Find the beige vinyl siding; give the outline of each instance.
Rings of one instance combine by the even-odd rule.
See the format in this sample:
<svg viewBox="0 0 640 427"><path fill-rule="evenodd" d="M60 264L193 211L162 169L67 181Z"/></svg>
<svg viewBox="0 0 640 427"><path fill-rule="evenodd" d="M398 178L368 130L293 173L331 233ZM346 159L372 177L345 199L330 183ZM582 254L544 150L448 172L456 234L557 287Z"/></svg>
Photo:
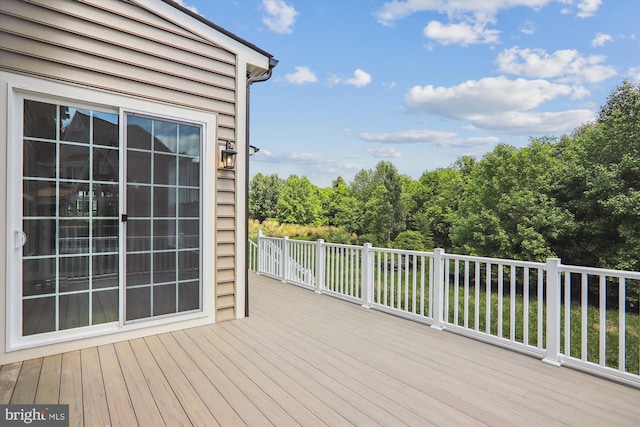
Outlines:
<svg viewBox="0 0 640 427"><path fill-rule="evenodd" d="M218 195L216 217L217 240L216 245L217 262L216 271L217 282L216 291L216 321L222 321L236 318L235 305L235 285L237 276L234 267L236 263L235 254L237 249L235 223L236 210L235 202L235 172L224 170L218 171L217 187L216 191Z"/></svg>
<svg viewBox="0 0 640 427"><path fill-rule="evenodd" d="M237 106L236 57L234 53L127 0L0 0L0 69L13 72L54 80L209 112L217 116L217 140L236 140ZM219 171L217 175L216 202L216 239L216 281L220 288L216 293L217 321L235 317L236 258L235 254L236 178L233 171ZM216 146L219 141L208 141Z"/></svg>

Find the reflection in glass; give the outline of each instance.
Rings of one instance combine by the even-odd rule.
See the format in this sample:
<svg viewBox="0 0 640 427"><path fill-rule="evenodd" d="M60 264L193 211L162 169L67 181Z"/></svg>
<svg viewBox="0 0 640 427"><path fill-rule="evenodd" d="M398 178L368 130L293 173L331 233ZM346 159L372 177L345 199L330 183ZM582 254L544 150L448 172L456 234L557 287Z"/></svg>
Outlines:
<svg viewBox="0 0 640 427"><path fill-rule="evenodd" d="M176 188L171 188L155 187L154 190L153 213L155 217L176 217L176 212L175 206L176 204Z"/></svg>
<svg viewBox="0 0 640 427"><path fill-rule="evenodd" d="M176 249L176 220L155 220L153 224L153 238L154 242L153 247L154 250L159 250Z"/></svg>
<svg viewBox="0 0 640 427"><path fill-rule="evenodd" d="M56 147L55 143L47 142L42 142L25 140L23 144L23 162L24 160L23 171L24 177L31 177L52 178L56 178Z"/></svg>
<svg viewBox="0 0 640 427"><path fill-rule="evenodd" d="M89 191L89 183L82 183L62 181L59 184L58 196L59 210L59 216L64 217L88 217L90 213L90 203L91 199Z"/></svg>
<svg viewBox="0 0 640 427"><path fill-rule="evenodd" d="M158 152L177 153L177 135L178 125L174 123L158 120L154 120L154 126L153 130L154 134L154 150Z"/></svg>
<svg viewBox="0 0 640 427"><path fill-rule="evenodd" d="M176 279L176 254L173 250L168 252L154 252L153 257L153 283L159 283L174 282Z"/></svg>
<svg viewBox="0 0 640 427"><path fill-rule="evenodd" d="M23 256L39 256L54 255L56 251L56 240L57 236L56 229L56 223L54 219L23 219L23 231L27 238L26 243L23 247Z"/></svg>
<svg viewBox="0 0 640 427"><path fill-rule="evenodd" d="M197 279L199 278L200 262L199 255L199 251L182 251L178 253L178 279L180 281Z"/></svg>
<svg viewBox="0 0 640 427"><path fill-rule="evenodd" d="M195 282L180 283L178 290L179 293L178 298L178 310L182 312L183 311L195 310L200 308L200 299L199 290L200 286L199 282L195 281Z"/></svg>
<svg viewBox="0 0 640 427"><path fill-rule="evenodd" d="M61 257L59 260L59 266L60 270L59 275L59 291L62 292L85 290L89 289L89 256L78 256L76 257Z"/></svg>
<svg viewBox="0 0 640 427"><path fill-rule="evenodd" d="M56 185L55 181L33 181L24 179L23 182L23 216L27 217L36 216L56 216L56 202L55 193Z"/></svg>
<svg viewBox="0 0 640 427"><path fill-rule="evenodd" d="M179 148L178 152L183 155L187 155L193 157L200 157L200 127L181 124L179 127Z"/></svg>
<svg viewBox="0 0 640 427"><path fill-rule="evenodd" d="M78 293L80 294L61 295L59 298L59 329L61 330L87 326L89 325L89 313L88 309L89 297L89 293Z"/></svg>
<svg viewBox="0 0 640 427"><path fill-rule="evenodd" d="M93 115L93 126L94 144L117 147L119 146L118 125L118 121L119 119L117 114L94 112Z"/></svg>
<svg viewBox="0 0 640 427"><path fill-rule="evenodd" d="M198 187L200 180L200 165L199 158L179 157L179 185L184 186Z"/></svg>
<svg viewBox="0 0 640 427"><path fill-rule="evenodd" d="M75 254L88 253L89 249L89 227L90 221L87 219L70 219L72 220L61 219L59 222L59 230L60 236L59 240L60 252L62 254Z"/></svg>
<svg viewBox="0 0 640 427"><path fill-rule="evenodd" d="M24 100L24 116L23 131L24 137L31 137L49 139L56 139L56 106L52 104L28 100Z"/></svg>
<svg viewBox="0 0 640 427"><path fill-rule="evenodd" d="M141 254L127 254L126 259L126 282L127 286L131 286L147 284L151 284L151 255L147 253Z"/></svg>
<svg viewBox="0 0 640 427"><path fill-rule="evenodd" d="M60 106L60 118L61 140L66 141L84 143L89 143L91 134L91 120L89 111L78 109L71 107Z"/></svg>
<svg viewBox="0 0 640 427"><path fill-rule="evenodd" d="M137 288L127 289L126 294L126 316L127 320L132 320L149 317L151 314L151 287L143 287L141 288Z"/></svg>
<svg viewBox="0 0 640 427"><path fill-rule="evenodd" d="M151 150L152 120L146 118L129 115L127 117L127 146L131 148Z"/></svg>
<svg viewBox="0 0 640 427"><path fill-rule="evenodd" d="M179 231L178 245L180 249L193 248L199 248L199 220L179 220Z"/></svg>
<svg viewBox="0 0 640 427"><path fill-rule="evenodd" d="M117 321L119 317L118 292L117 288L112 290L108 290L93 292L92 295L92 314L93 324L98 324Z"/></svg>
<svg viewBox="0 0 640 427"><path fill-rule="evenodd" d="M126 224L127 232L127 243L126 248L128 252L139 251L147 251L151 249L151 238L150 227L151 221L145 220L129 219Z"/></svg>
<svg viewBox="0 0 640 427"><path fill-rule="evenodd" d="M177 159L174 155L154 154L154 183L164 185L176 185L176 163Z"/></svg>
<svg viewBox="0 0 640 427"><path fill-rule="evenodd" d="M92 259L93 289L112 287L118 287L119 257L116 253L113 255L105 255L93 256Z"/></svg>
<svg viewBox="0 0 640 427"><path fill-rule="evenodd" d="M188 189L180 188L178 193L179 195L179 200L178 215L181 217L192 217L196 218L199 217L200 201L200 191L197 189Z"/></svg>
<svg viewBox="0 0 640 427"><path fill-rule="evenodd" d="M118 185L102 184L94 184L93 189L93 215L100 217L118 217Z"/></svg>
<svg viewBox="0 0 640 427"><path fill-rule="evenodd" d="M23 296L29 296L56 293L56 258L45 258L43 259L29 259L23 260Z"/></svg>
<svg viewBox="0 0 640 427"><path fill-rule="evenodd" d="M127 185L127 212L130 217L151 217L151 187L147 187L134 185Z"/></svg>
<svg viewBox="0 0 640 427"><path fill-rule="evenodd" d="M172 313L176 312L176 284L169 284L171 285L153 286L153 315L155 316Z"/></svg>
<svg viewBox="0 0 640 427"><path fill-rule="evenodd" d="M151 154L147 152L141 152L129 150L127 156L128 156L127 163L127 178L129 183L151 183Z"/></svg>
<svg viewBox="0 0 640 427"><path fill-rule="evenodd" d="M94 253L109 252L116 252L119 250L118 246L119 224L118 219L111 219L107 220L93 220L93 236L92 240Z"/></svg>
<svg viewBox="0 0 640 427"><path fill-rule="evenodd" d="M54 331L55 329L55 312L56 302L55 297L43 297L45 298L27 299L23 300L23 317L22 322L23 336L25 336Z"/></svg>
<svg viewBox="0 0 640 427"><path fill-rule="evenodd" d="M118 181L119 175L119 155L117 150L104 148L93 148L93 179L99 181Z"/></svg>
<svg viewBox="0 0 640 427"><path fill-rule="evenodd" d="M88 146L84 146L65 144L60 144L60 162L59 171L61 179L84 180L89 180L89 160L90 152Z"/></svg>

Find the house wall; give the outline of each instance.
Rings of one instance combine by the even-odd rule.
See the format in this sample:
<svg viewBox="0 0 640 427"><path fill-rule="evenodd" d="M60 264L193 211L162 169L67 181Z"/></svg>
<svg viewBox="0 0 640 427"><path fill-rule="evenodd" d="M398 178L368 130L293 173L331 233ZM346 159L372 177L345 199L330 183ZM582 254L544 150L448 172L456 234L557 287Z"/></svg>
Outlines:
<svg viewBox="0 0 640 427"><path fill-rule="evenodd" d="M244 142L246 73L250 66L241 59L244 54L224 48L211 37L203 36L203 24L159 1L141 0L1 0L0 5L0 70L84 87L207 112L216 116L216 145L226 140L236 141L240 161L244 156ZM217 170L215 184L216 228L215 232L216 322L243 316L243 277L239 257L245 246L236 240L244 234L238 228L245 210L236 190L245 188L242 168L247 166L240 162L236 171ZM5 278L5 256L1 256L0 277ZM0 152L0 166L6 165L5 149ZM5 185L1 185L0 196L6 201ZM0 226L0 236L6 241L6 229ZM0 93L6 99L6 85ZM164 13L161 17L156 12L156 8ZM169 12L174 19L165 19ZM204 28L212 34L212 28Z"/></svg>

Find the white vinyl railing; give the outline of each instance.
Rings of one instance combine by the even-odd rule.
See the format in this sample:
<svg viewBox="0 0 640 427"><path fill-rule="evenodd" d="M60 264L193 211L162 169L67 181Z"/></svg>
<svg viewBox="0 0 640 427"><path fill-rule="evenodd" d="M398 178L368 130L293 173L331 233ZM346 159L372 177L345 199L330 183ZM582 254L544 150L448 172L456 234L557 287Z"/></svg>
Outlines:
<svg viewBox="0 0 640 427"><path fill-rule="evenodd" d="M538 356L545 362L556 366L569 365L640 386L640 329L637 296L640 280L640 273L563 265L558 258L550 258L544 263L450 254L441 249L425 252L392 249L327 243L322 240L314 242L266 237L259 231L257 244L250 241L249 267L258 273L381 311L427 324L436 329L449 331ZM626 298L631 295L636 296L635 302Z"/></svg>

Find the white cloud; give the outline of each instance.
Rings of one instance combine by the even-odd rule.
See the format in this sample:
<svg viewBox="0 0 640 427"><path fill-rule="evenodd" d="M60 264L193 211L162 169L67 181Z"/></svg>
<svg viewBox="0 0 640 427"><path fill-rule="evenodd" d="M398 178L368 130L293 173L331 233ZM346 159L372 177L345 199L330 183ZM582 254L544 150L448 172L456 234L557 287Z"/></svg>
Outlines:
<svg viewBox="0 0 640 427"><path fill-rule="evenodd" d="M290 83L298 85L302 85L308 83L314 83L318 81L317 77L314 72L305 66L297 66L294 73L290 73L285 75L285 79Z"/></svg>
<svg viewBox="0 0 640 427"><path fill-rule="evenodd" d="M282 0L262 0L262 4L266 13L263 17L263 23L272 31L282 34L289 34L293 32L292 28L295 23L298 13L293 6L289 6Z"/></svg>
<svg viewBox="0 0 640 427"><path fill-rule="evenodd" d="M597 33L591 43L592 47L599 47L604 46L605 43L610 42L614 39L610 36L611 35L601 33Z"/></svg>
<svg viewBox="0 0 640 427"><path fill-rule="evenodd" d="M394 147L382 147L378 148L370 148L365 150L365 152L376 158L397 158L402 157L400 152L396 151Z"/></svg>
<svg viewBox="0 0 640 427"><path fill-rule="evenodd" d="M471 14L477 19L484 21L491 21L499 11L522 6L531 8L536 10L551 3L554 0L478 0L474 1L470 0L393 0L385 3L379 11L374 14L379 23L386 26L391 26L396 21L416 13L423 12L434 12L445 13L451 18L455 18L465 14Z"/></svg>
<svg viewBox="0 0 640 427"><path fill-rule="evenodd" d="M631 80L637 82L635 83L640 83L640 67L632 67L628 69L627 73L630 79Z"/></svg>
<svg viewBox="0 0 640 427"><path fill-rule="evenodd" d="M590 110L570 110L559 112L523 112L519 111L507 112L489 116L479 117L471 121L475 127L487 130L504 133L528 135L534 135L553 134L569 132L581 125L594 119L594 112Z"/></svg>
<svg viewBox="0 0 640 427"><path fill-rule="evenodd" d="M470 80L453 87L415 86L405 95L405 103L409 110L416 112L424 112L456 119L471 119L475 117L505 112L532 109L559 96L571 96L577 93L581 93L579 89L566 85L556 84L543 80L509 79L505 77L485 78L478 80Z"/></svg>
<svg viewBox="0 0 640 427"><path fill-rule="evenodd" d="M536 26L534 22L530 21L527 21L521 25L519 29L522 33L527 35L531 35L535 34L536 30Z"/></svg>
<svg viewBox="0 0 640 427"><path fill-rule="evenodd" d="M556 112L543 112L531 111L546 102L562 96L578 98L588 95L586 88L557 84L541 79L534 80L518 79L512 80L504 77L468 81L459 85L450 87L416 86L405 95L405 103L409 110L415 112L433 114L448 118L469 121L475 129L483 129L498 132L521 134L549 134L568 131L593 118L593 112L589 110L575 110ZM456 140L449 142L455 144Z"/></svg>
<svg viewBox="0 0 640 427"><path fill-rule="evenodd" d="M602 64L607 58L601 55L594 55L584 56L576 50L570 49L559 50L550 54L541 49L520 48L516 46L502 51L498 56L497 61L500 72L533 78L555 79L559 82L588 83L597 83L617 75L616 69Z"/></svg>
<svg viewBox="0 0 640 427"><path fill-rule="evenodd" d="M593 16L598 9L602 2L601 0L581 0L577 6L579 10L577 14L578 17L588 17Z"/></svg>
<svg viewBox="0 0 640 427"><path fill-rule="evenodd" d="M426 37L437 41L444 45L453 44L459 44L464 46L472 44L480 44L495 43L499 41L499 37L500 31L491 29L487 29L485 23L476 23L472 24L465 22L460 23L444 24L437 21L432 21L424 28L423 33Z"/></svg>
<svg viewBox="0 0 640 427"><path fill-rule="evenodd" d="M366 141L371 142L396 143L396 144L409 143L426 143L437 142L444 139L450 139L456 136L456 132L427 130L409 130L407 131L389 133L375 133L365 132L358 134L359 138Z"/></svg>
<svg viewBox="0 0 640 427"><path fill-rule="evenodd" d="M354 77L352 78L346 79L342 81L344 84L351 85L358 87L363 87L371 83L372 79L371 75L364 71L365 70L357 69L354 72Z"/></svg>

